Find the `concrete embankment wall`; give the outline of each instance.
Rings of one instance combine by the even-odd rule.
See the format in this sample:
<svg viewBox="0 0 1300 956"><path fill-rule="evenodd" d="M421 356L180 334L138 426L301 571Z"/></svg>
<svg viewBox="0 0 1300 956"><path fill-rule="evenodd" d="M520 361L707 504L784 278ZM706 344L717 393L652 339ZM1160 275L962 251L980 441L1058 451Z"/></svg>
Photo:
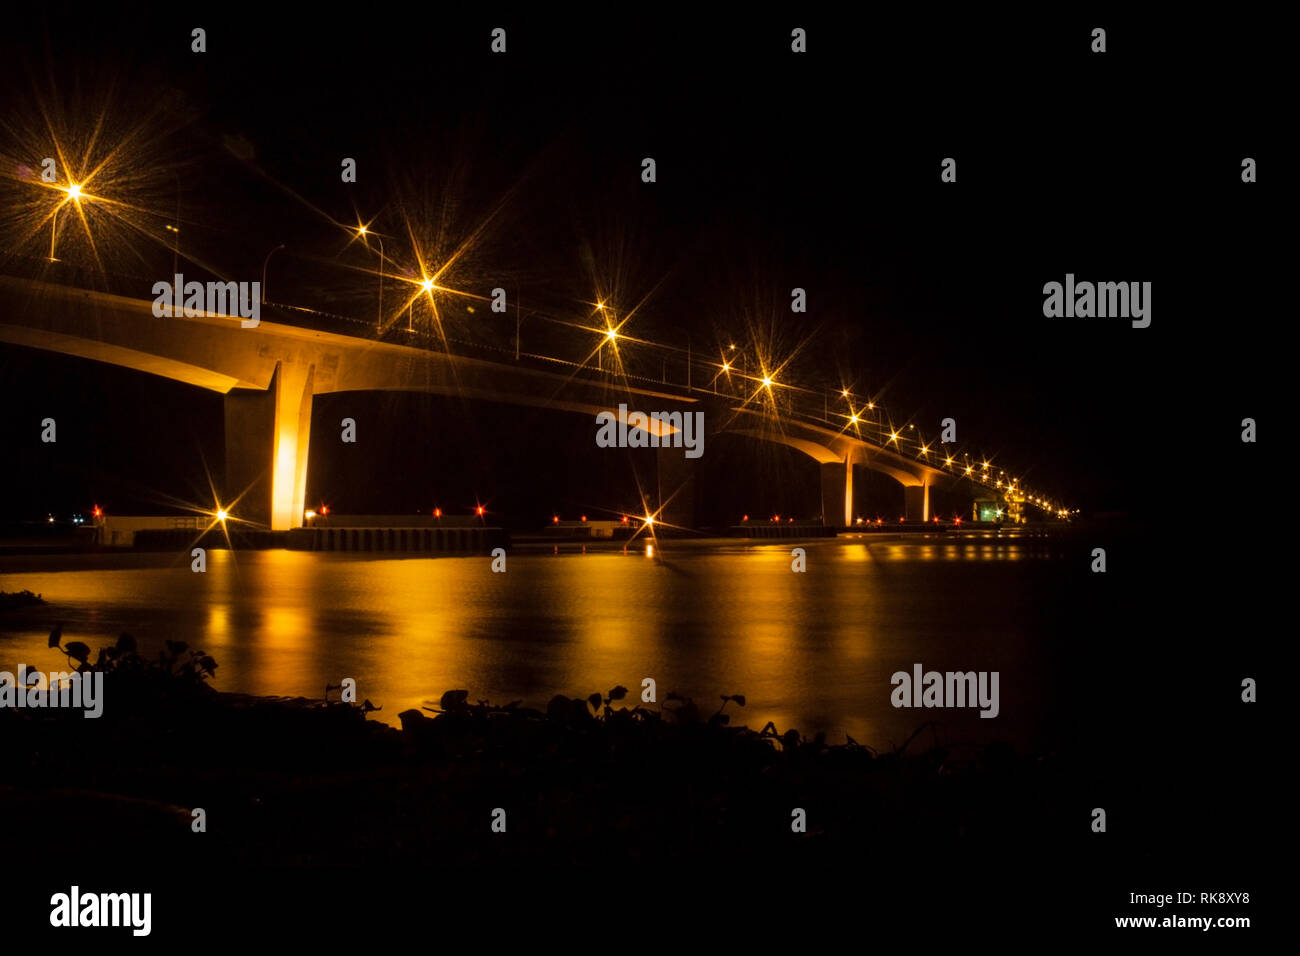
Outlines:
<svg viewBox="0 0 1300 956"><path fill-rule="evenodd" d="M260 531L243 531L231 534L229 543L237 549L257 549L284 548L292 550L379 553L485 554L498 547L509 549L509 536L503 529L476 527L448 528L419 528L415 527L381 528L342 527L338 528L303 528L282 532ZM224 548L228 546L225 535L218 531L209 532L196 539L194 531L166 529L135 532L134 547L138 550L186 550L193 547Z"/></svg>

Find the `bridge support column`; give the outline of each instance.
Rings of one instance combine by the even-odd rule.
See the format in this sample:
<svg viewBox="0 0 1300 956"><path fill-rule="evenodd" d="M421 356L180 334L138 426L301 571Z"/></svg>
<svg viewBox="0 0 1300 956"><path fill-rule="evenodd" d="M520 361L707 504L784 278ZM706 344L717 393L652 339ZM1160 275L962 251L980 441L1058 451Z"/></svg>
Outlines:
<svg viewBox="0 0 1300 956"><path fill-rule="evenodd" d="M303 526L311 415L314 366L297 367L278 362L267 390L235 389L227 394L225 405L226 473L225 502L235 518L281 531Z"/></svg>
<svg viewBox="0 0 1300 956"><path fill-rule="evenodd" d="M913 486L905 486L905 517L908 522L928 522L930 518L930 508L929 483Z"/></svg>
<svg viewBox="0 0 1300 956"><path fill-rule="evenodd" d="M833 528L851 527L853 520L853 477L851 456L843 462L820 463L822 514L823 526Z"/></svg>

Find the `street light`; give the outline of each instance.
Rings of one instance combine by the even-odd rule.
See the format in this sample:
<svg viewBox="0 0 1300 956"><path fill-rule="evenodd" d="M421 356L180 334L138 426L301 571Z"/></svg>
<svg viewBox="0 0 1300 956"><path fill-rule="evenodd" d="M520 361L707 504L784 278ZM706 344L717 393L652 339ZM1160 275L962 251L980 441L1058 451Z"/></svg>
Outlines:
<svg viewBox="0 0 1300 956"><path fill-rule="evenodd" d="M170 224L165 224L165 230L173 233L173 276L178 270L178 250L179 228Z"/></svg>
<svg viewBox="0 0 1300 956"><path fill-rule="evenodd" d="M270 259L276 251L285 248L285 244L281 243L271 250L265 258L263 268L262 283L261 287L262 293L261 301L263 305L267 304L266 289L267 291L267 270Z"/></svg>
<svg viewBox="0 0 1300 956"><path fill-rule="evenodd" d="M59 211L68 200L64 200L55 209L52 218L50 261L55 262L59 260L55 257L56 245L57 221ZM82 185L72 183L64 190L68 195L68 199L79 205L82 197Z"/></svg>
<svg viewBox="0 0 1300 956"><path fill-rule="evenodd" d="M379 276L377 328L377 332L382 333L383 315L382 303L384 272L384 251L381 237L376 233L370 233L367 226L362 225L358 227L358 234L365 242L370 235L374 235L379 248L379 259L380 263Z"/></svg>

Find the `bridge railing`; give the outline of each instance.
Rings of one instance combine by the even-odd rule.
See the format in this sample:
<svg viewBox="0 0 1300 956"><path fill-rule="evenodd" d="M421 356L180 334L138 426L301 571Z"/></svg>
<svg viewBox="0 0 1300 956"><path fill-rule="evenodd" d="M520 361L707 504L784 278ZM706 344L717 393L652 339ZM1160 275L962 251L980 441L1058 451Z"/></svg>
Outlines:
<svg viewBox="0 0 1300 956"><path fill-rule="evenodd" d="M689 348L621 336L611 347L592 329L533 310L514 309L512 334L502 337L499 326L477 323L486 333L476 339L460 334L467 326L463 322L439 321L427 301L409 307L407 324L402 324L400 311L380 330L376 319L268 300L262 307L265 320L560 373L592 383L620 384L738 402L740 406L773 413L775 428L783 421L798 421L848 435L967 480L995 495L1011 489L1000 470L982 467L987 458L948 454L938 443L919 434L913 425L896 425L886 410L870 402L860 406L836 392L776 381L769 387L741 365L724 371L723 364L703 359ZM89 270L75 263L5 253L0 259L0 270L5 274L142 299L159 277L102 269ZM1035 503L1042 499L1017 487ZM574 344L576 330L585 341ZM832 412L833 405L852 409ZM529 347L523 346L526 329Z"/></svg>

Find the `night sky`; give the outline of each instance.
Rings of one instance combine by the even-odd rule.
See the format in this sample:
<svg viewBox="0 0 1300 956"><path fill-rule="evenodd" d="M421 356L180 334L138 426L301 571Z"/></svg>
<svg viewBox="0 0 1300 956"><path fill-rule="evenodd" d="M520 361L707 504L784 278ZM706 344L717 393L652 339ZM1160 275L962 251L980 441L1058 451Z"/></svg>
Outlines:
<svg viewBox="0 0 1300 956"><path fill-rule="evenodd" d="M1277 119L1251 89L1267 80L1268 56L1243 61L1232 26L1201 31L1108 18L1109 52L1089 53L1090 20L936 19L925 27L879 19L748 16L743 21L645 15L642 22L559 23L508 15L414 17L408 30L359 18L187 15L124 21L106 12L79 17L76 32L21 18L0 40L6 199L22 196L11 170L37 162L41 111L72 130L103 113L103 144L130 136L123 187L149 209L154 231L180 207L182 267L188 278L258 279L266 252L283 242L268 271L270 298L369 320L374 309L374 259L337 225L369 221L401 258L408 223L428 253L449 253L474 234L448 284L481 295L502 285L531 313L582 322L599 294L636 313L628 333L705 352L761 340L779 362L798 349L782 378L835 391L845 384L933 434L952 415L962 441L1075 507L1160 518L1173 509L1204 506L1213 469L1241 454L1240 419L1261 410L1276 389L1280 316L1270 298L1281 273L1272 154ZM423 396L318 397L309 495L348 511L415 510L492 498L520 522L544 522L553 510L622 507L622 496L582 459L592 428L580 419L481 406L467 422L463 405ZM157 511L204 488L204 466L220 471L221 399L214 394L91 363L4 346L0 353L8 516L71 512L101 501L119 512ZM1153 282L1153 324L1044 318L1042 285L1070 272L1082 280ZM110 231L101 248L115 287L149 299L151 283L171 275L171 250L139 234L115 245ZM817 511L815 480L760 491L720 470L710 496L732 510ZM24 235L19 216L6 212L0 254L9 271L30 275L49 234ZM448 320L458 335L509 349L514 322L481 306ZM343 414L357 415L372 443L362 459L324 438ZM777 450L738 450L767 468L808 476L811 463ZM577 457L552 478L511 466L559 448ZM61 422L58 450L41 444L35 422L49 413ZM788 52L793 21L809 30L810 54ZM1262 182L1244 187L1239 162L1256 157ZM489 53L489 30L507 28L507 54ZM790 288L807 289L808 313L790 313ZM190 28L206 28L208 53L190 53ZM939 183L939 162L956 157L958 182ZM339 181L343 156L358 160L358 183ZM640 160L656 158L658 182L641 183ZM1142 478L1153 471L1172 478L1154 492Z"/></svg>

